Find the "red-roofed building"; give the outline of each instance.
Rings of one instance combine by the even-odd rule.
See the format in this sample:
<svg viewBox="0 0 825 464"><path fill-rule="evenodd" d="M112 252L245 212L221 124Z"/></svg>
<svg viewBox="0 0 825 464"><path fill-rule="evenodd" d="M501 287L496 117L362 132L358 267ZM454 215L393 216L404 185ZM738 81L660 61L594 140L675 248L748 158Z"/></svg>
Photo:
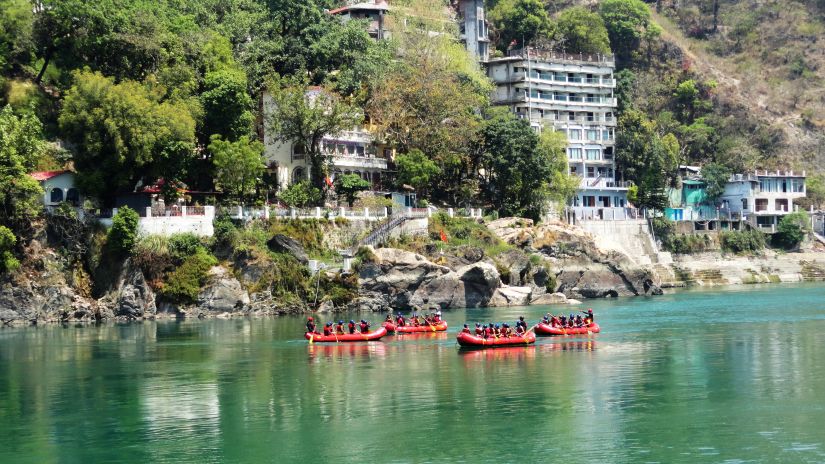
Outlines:
<svg viewBox="0 0 825 464"><path fill-rule="evenodd" d="M80 206L81 202L81 197L79 192L75 185L75 174L67 170L58 170L56 171L40 171L29 173L33 178L39 182L44 191L43 202L45 206L56 206L63 202L68 202L74 206Z"/></svg>

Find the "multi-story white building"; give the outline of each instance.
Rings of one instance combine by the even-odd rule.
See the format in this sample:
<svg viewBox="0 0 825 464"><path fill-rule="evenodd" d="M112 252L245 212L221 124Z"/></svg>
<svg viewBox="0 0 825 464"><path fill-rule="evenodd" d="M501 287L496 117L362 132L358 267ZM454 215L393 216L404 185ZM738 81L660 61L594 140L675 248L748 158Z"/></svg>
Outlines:
<svg viewBox="0 0 825 464"><path fill-rule="evenodd" d="M537 131L546 130L562 131L568 138L567 156L570 173L581 177L580 187L571 206L585 208L624 208L627 204L628 183L616 179L615 157L616 99L614 95L615 81L613 75L615 63L612 55L576 55L527 48L509 51L506 57L491 59L487 65L488 75L496 86L493 96L493 103L510 106L519 117L526 118ZM597 216L606 217L598 211Z"/></svg>
<svg viewBox="0 0 825 464"><path fill-rule="evenodd" d="M356 174L371 182L372 190L379 190L383 185L388 165L386 154L376 143L373 134L362 125L336 134L330 134L322 139L321 148L331 166L331 181L338 174ZM279 141L277 136L264 125L264 153L269 170L276 174L279 189L285 188L289 185L310 178L310 164L305 148L300 144ZM263 93L263 108L266 115L272 111L273 100L267 91ZM314 88L307 93L307 98L312 99L314 93L322 91Z"/></svg>
<svg viewBox="0 0 825 464"><path fill-rule="evenodd" d="M794 211L794 201L806 197L806 172L780 171L757 171L752 173L742 174L734 174L725 186L725 190L719 200L721 204L721 210L742 216L761 229L771 232L775 230L782 217Z"/></svg>

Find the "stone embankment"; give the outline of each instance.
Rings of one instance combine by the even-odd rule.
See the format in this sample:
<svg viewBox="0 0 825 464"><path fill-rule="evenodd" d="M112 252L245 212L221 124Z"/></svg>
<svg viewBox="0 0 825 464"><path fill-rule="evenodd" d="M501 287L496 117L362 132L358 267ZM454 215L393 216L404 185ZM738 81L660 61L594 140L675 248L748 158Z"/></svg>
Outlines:
<svg viewBox="0 0 825 464"><path fill-rule="evenodd" d="M825 253L812 251L789 253L778 253L770 250L759 256L723 256L718 253L708 253L689 255L674 255L672 264L673 276L661 284L665 287L708 286L767 283L787 283L825 280Z"/></svg>

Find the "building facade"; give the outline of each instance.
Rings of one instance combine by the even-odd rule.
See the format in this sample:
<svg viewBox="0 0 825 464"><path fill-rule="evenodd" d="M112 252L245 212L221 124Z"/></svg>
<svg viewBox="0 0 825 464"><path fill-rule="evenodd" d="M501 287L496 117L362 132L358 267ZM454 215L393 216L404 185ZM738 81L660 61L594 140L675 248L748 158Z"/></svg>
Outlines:
<svg viewBox="0 0 825 464"><path fill-rule="evenodd" d="M75 174L67 170L61 170L57 171L44 171L32 172L30 175L39 182L44 192L43 201L44 206L50 207L59 205L60 203L67 202L73 206L77 207L81 205L82 199L78 189L75 187Z"/></svg>
<svg viewBox="0 0 825 464"><path fill-rule="evenodd" d="M388 3L384 0L365 0L363 1L349 1L341 7L329 10L328 14L340 16L344 21L353 20L364 20L368 21L367 30L372 38L378 40L386 38L388 34L385 28L385 20L389 7Z"/></svg>
<svg viewBox="0 0 825 464"><path fill-rule="evenodd" d="M520 117L527 119L537 131L546 130L562 131L567 137L567 159L570 173L580 178L580 186L571 206L582 208L623 208L627 206L627 192L629 183L618 180L615 165L615 149L616 107L614 71L615 63L613 56L599 55L566 54L527 48L509 51L506 57L491 59L487 64L488 75L496 86L493 96L493 103L508 106Z"/></svg>
<svg viewBox="0 0 825 464"><path fill-rule="evenodd" d="M381 146L377 144L373 135L366 127L360 126L335 134L330 134L322 139L321 149L330 164L331 180L340 174L356 174L370 182L372 190L381 190L386 183L386 174L388 166L388 154ZM276 175L279 189L283 189L294 183L310 179L310 163L305 148L299 144L277 140L277 136L264 127L264 155L268 169ZM268 92L263 92L263 107L265 115L272 111L272 98ZM312 93L321 90L311 90L306 98L312 98Z"/></svg>
<svg viewBox="0 0 825 464"><path fill-rule="evenodd" d="M790 171L761 171L757 170L752 173L742 174L734 174L726 184L725 191L719 199L721 210L741 215L758 228L770 232L775 231L782 217L796 210L793 201L806 197L806 173Z"/></svg>
<svg viewBox="0 0 825 464"><path fill-rule="evenodd" d="M477 60L483 63L488 61L490 52L490 41L483 0L454 0L453 4L457 14L460 40L464 43L468 52L477 58Z"/></svg>

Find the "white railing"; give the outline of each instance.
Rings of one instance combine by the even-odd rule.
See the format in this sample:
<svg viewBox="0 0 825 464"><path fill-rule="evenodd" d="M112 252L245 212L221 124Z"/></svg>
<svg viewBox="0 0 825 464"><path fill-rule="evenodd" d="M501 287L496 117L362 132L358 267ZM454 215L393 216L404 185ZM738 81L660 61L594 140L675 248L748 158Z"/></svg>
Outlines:
<svg viewBox="0 0 825 464"><path fill-rule="evenodd" d="M608 221L617 220L630 220L645 219L646 217L644 210L635 208L619 207L588 207L574 206L565 208L566 217L568 223L576 223L577 221L598 220L604 220Z"/></svg>

